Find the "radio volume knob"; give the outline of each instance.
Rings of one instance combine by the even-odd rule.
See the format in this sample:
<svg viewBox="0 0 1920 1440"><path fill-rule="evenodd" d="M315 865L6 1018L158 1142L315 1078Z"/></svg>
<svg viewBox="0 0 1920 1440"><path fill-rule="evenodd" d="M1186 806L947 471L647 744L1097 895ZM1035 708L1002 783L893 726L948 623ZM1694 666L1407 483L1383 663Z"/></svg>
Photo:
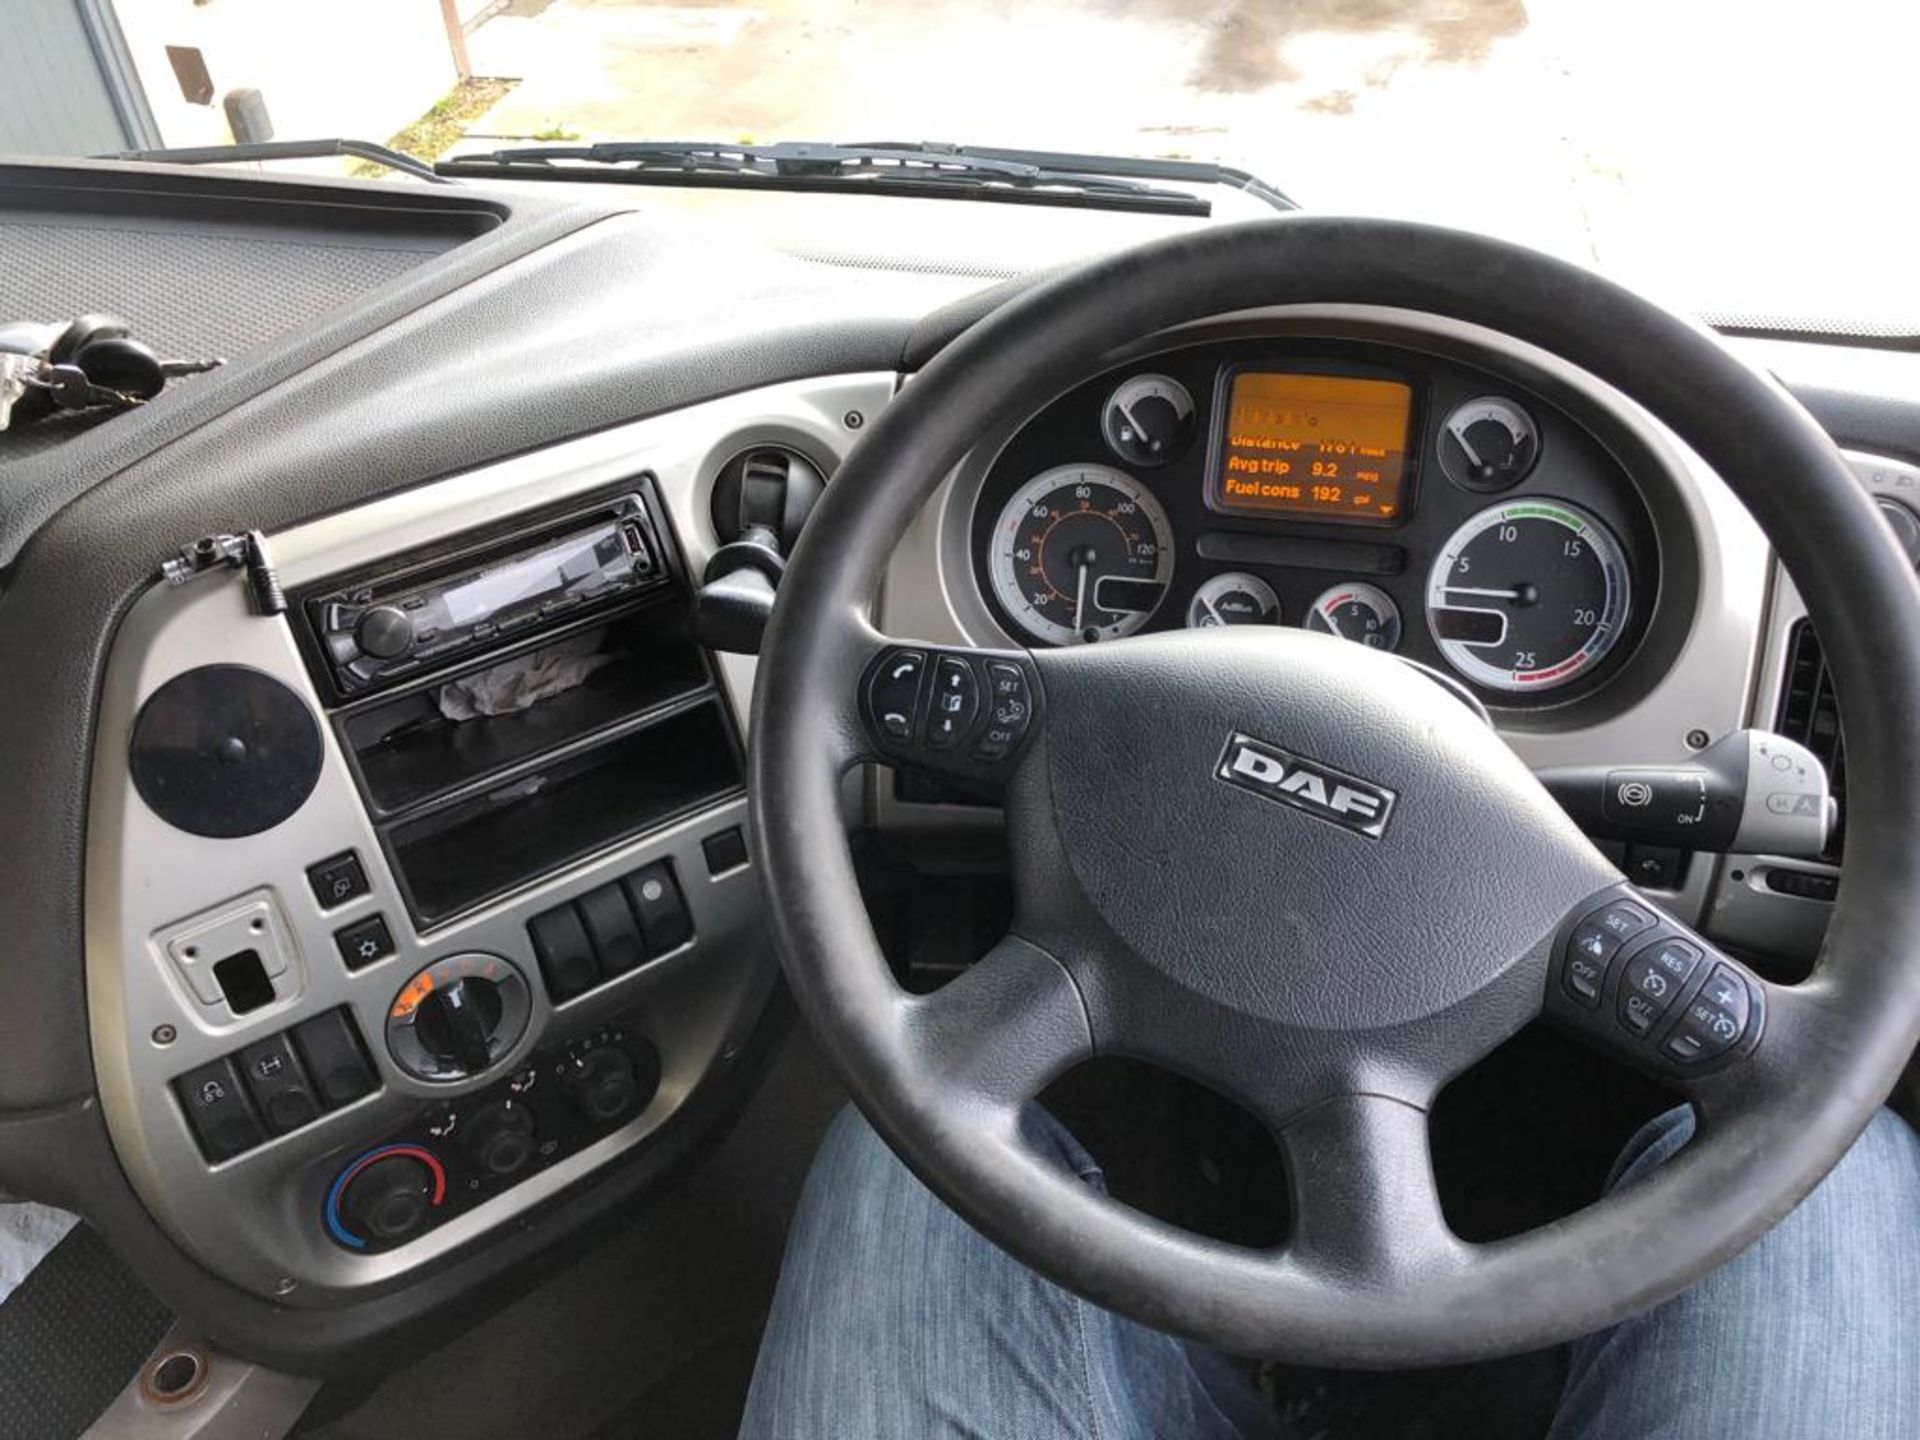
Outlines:
<svg viewBox="0 0 1920 1440"><path fill-rule="evenodd" d="M391 659L405 654L413 643L413 625L410 616L397 605L380 605L367 609L360 618L356 630L357 643L363 652L378 659Z"/></svg>

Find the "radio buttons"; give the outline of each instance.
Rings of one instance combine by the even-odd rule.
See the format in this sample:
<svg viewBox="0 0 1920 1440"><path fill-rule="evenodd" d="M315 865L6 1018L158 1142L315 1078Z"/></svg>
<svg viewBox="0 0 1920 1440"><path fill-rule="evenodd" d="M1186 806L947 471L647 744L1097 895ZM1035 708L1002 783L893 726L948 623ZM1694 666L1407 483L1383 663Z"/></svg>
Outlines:
<svg viewBox="0 0 1920 1440"><path fill-rule="evenodd" d="M414 622L404 609L393 604L374 606L363 613L355 628L355 637L362 651L381 660L394 659L406 653L414 641Z"/></svg>

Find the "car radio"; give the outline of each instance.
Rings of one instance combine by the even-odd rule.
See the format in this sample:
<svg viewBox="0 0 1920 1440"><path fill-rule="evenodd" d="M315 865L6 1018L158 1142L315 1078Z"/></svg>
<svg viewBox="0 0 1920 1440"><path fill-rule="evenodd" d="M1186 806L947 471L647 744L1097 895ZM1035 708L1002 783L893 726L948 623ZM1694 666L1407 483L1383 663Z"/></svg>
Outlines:
<svg viewBox="0 0 1920 1440"><path fill-rule="evenodd" d="M627 599L668 577L663 555L640 497L630 494L586 512L471 550L353 582L348 587L303 598L303 606L331 678L342 698L375 690L445 662L463 661L487 647Z"/></svg>

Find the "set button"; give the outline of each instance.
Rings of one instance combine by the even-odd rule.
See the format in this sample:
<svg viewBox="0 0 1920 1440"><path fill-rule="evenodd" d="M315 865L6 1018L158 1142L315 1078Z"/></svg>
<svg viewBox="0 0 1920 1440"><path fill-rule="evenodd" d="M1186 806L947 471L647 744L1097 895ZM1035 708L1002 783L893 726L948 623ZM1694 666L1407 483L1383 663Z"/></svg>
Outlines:
<svg viewBox="0 0 1920 1440"><path fill-rule="evenodd" d="M1718 965L1688 1005L1661 1048L1671 1058L1684 1063L1711 1059L1729 1050L1745 1037L1752 1011L1752 997L1743 977L1726 965Z"/></svg>

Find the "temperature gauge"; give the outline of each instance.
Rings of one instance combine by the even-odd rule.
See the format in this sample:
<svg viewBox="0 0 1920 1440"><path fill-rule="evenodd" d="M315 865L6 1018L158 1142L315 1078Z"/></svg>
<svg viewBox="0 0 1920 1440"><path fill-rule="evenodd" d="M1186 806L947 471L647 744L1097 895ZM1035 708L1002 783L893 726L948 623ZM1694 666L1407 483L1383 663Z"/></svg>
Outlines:
<svg viewBox="0 0 1920 1440"><path fill-rule="evenodd" d="M1469 401L1455 409L1443 424L1439 447L1441 467L1451 481L1464 489L1495 493L1517 484L1532 470L1540 449L1538 430L1530 416L1516 404L1498 397L1484 397Z"/></svg>
<svg viewBox="0 0 1920 1440"><path fill-rule="evenodd" d="M1306 629L1332 634L1374 648L1389 651L1396 650L1401 637L1402 625L1400 613L1392 598L1377 587L1361 582L1348 582L1329 589L1314 601L1306 621Z"/></svg>
<svg viewBox="0 0 1920 1440"><path fill-rule="evenodd" d="M1118 456L1138 466L1159 466L1169 462L1185 449L1193 434L1196 409L1191 395L1180 383L1164 375L1146 374L1125 381L1110 395L1104 407L1102 425L1107 444Z"/></svg>
<svg viewBox="0 0 1920 1440"><path fill-rule="evenodd" d="M1228 572L1209 578L1196 592L1189 606L1187 623L1190 628L1209 628L1226 625L1277 624L1280 619L1280 602L1274 590L1264 581L1250 574L1239 572Z"/></svg>

